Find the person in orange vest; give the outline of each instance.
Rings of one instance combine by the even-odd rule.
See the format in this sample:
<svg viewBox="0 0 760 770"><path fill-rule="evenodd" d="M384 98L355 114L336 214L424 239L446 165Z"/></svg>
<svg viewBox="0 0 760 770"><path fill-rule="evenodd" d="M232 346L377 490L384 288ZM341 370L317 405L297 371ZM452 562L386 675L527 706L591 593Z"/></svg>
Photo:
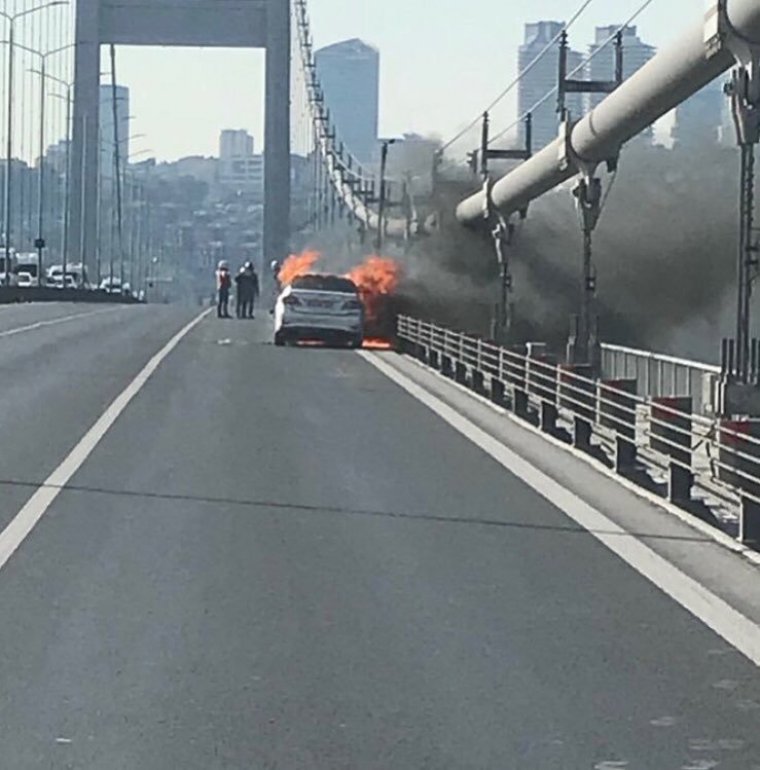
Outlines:
<svg viewBox="0 0 760 770"><path fill-rule="evenodd" d="M226 260L220 260L216 274L217 296L217 318L230 318L229 309L229 298L232 281L229 270L229 266Z"/></svg>

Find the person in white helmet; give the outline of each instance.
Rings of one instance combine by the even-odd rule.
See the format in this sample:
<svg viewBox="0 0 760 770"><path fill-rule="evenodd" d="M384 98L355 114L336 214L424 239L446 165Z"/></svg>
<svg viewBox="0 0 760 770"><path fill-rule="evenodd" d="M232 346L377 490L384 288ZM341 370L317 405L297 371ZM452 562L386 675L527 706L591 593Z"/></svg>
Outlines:
<svg viewBox="0 0 760 770"><path fill-rule="evenodd" d="M216 275L217 299L217 318L230 318L229 309L229 298L232 281L230 275L229 266L226 260L221 260L218 264Z"/></svg>

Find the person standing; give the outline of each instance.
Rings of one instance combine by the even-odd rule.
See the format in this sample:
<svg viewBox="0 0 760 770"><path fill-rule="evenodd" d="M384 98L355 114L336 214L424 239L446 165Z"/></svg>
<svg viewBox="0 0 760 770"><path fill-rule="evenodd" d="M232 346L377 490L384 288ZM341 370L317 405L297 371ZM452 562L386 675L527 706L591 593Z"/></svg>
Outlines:
<svg viewBox="0 0 760 770"><path fill-rule="evenodd" d="M217 318L230 318L229 309L229 296L232 282L229 270L229 265L225 260L221 260L218 264L218 268L216 272L217 300Z"/></svg>
<svg viewBox="0 0 760 770"><path fill-rule="evenodd" d="M246 265L240 267L239 271L235 278L236 292L235 310L237 319L246 317L246 310L248 302L248 296L249 292L248 287L249 282L246 273Z"/></svg>
<svg viewBox="0 0 760 770"><path fill-rule="evenodd" d="M248 271L249 291L248 318L254 319L254 309L256 301L260 295L260 282L254 266L252 262L248 262L246 266Z"/></svg>

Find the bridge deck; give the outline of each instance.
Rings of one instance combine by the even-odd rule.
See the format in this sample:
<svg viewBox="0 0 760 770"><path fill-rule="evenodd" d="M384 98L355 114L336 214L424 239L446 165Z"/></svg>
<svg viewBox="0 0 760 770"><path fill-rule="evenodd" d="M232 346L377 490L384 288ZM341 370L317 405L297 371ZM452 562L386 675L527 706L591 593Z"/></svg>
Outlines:
<svg viewBox="0 0 760 770"><path fill-rule="evenodd" d="M485 768L698 767L745 768L759 764L760 675L751 663L520 480L353 352L281 349L266 344L268 319L251 323L206 319L188 336L154 374L0 574L0 699L3 764L9 767L156 768ZM149 307L122 308L0 338L1 526L5 524L140 367L196 311ZM618 517L634 517L640 538L687 569L711 571L714 590L746 584L755 571L679 522L658 523L662 516L628 492L597 478L593 503ZM406 368L405 375L434 390L478 425L496 430L494 413L423 372ZM552 451L505 422L499 435L542 463L554 463ZM31 309L0 310L0 331L30 324ZM760 612L739 586L731 597L747 615ZM568 489L590 479L567 459ZM73 312L46 308L46 319Z"/></svg>

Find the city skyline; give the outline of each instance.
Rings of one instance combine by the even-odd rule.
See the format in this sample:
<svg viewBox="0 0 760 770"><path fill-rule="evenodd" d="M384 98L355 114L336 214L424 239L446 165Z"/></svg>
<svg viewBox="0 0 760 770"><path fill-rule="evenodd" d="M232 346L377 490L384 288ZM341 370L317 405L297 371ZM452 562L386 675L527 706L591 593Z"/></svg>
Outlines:
<svg viewBox="0 0 760 770"><path fill-rule="evenodd" d="M312 0L309 5L316 47L323 47L339 40L360 37L381 50L379 135L396 136L409 132L446 139L471 121L517 72L516 50L522 41L523 24L540 19L567 19L577 8L577 0L536 0L528 10L512 9L507 15L497 0L478 0L477 7L494 19L504 17L510 24L477 25L457 17L453 0L443 0L432 18L419 9L406 9L404 25L390 24L388 20L401 7L401 0L386 0L387 18L375 7L360 13L350 0ZM133 93L131 131L146 135L135 144L138 152L150 147L159 160L169 160L192 155L214 155L219 130L227 126L244 127L263 142L264 52L253 50L128 48L117 48L117 71L120 84L130 87ZM672 0L666 5L655 1L636 21L640 37L653 46L663 47L701 19L702 0ZM602 8L592 4L570 30L570 47L586 52L599 25L620 24L639 6L638 0L612 0ZM33 162L35 122L28 110L17 110L16 120L20 139L16 149L19 157ZM517 88L491 113L495 132L514 120L517 114ZM28 72L35 62L18 52L17 76L29 82L18 91L34 105L36 82ZM59 99L50 99L49 110L57 125L48 131L48 144L55 144L63 135L64 103ZM69 55L55 58L53 72L68 80L73 73ZM19 41L36 44L37 34L31 26L20 29ZM475 128L461 142L462 155L478 142ZM104 48L102 72L111 68ZM659 132L667 137L669 128Z"/></svg>
<svg viewBox="0 0 760 770"><path fill-rule="evenodd" d="M539 19L567 19L578 7L576 0L535 0L528 9L511 9L507 14L499 0L481 0L463 16L459 2L440 0L435 15L401 0L389 0L381 7L359 7L351 0L312 0L309 5L316 47L357 37L378 48L382 57L380 80L380 136L390 136L413 132L428 136L434 133L446 139L481 112L484 106L516 75L516 51L522 40L523 24ZM132 87L136 130L148 134L148 144L162 160L197 154L212 155L221 127L242 125L256 137L263 137L263 51L119 48L118 55L120 81ZM666 5L656 1L636 21L641 37L659 48L667 44L699 20L704 9L701 0L670 0ZM584 52L593 41L596 26L623 23L641 3L637 0L615 0L597 8L593 3L570 31L570 46ZM511 122L516 114L516 90L494 112L494 129ZM482 24L481 15L490 19L503 18L504 23ZM395 18L405 18L405 25L395 24ZM465 141L462 150L471 149Z"/></svg>

